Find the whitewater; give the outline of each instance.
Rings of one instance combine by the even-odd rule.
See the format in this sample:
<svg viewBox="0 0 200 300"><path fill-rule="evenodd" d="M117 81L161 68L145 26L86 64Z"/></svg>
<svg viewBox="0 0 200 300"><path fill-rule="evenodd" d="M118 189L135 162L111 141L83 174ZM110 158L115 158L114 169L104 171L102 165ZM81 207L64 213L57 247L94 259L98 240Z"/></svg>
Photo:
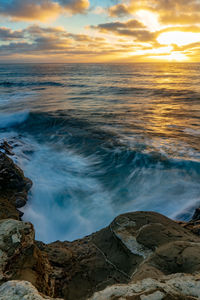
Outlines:
<svg viewBox="0 0 200 300"><path fill-rule="evenodd" d="M156 211L176 219L188 220L196 207L200 206L200 64L176 63L147 63L142 64L20 64L0 65L0 143L6 140L13 148L14 155L10 157L24 170L25 175L33 181L27 205L21 209L24 213L23 220L32 222L35 227L37 239L46 242L58 240L73 240L87 235L108 225L114 217L124 212L141 210Z"/></svg>

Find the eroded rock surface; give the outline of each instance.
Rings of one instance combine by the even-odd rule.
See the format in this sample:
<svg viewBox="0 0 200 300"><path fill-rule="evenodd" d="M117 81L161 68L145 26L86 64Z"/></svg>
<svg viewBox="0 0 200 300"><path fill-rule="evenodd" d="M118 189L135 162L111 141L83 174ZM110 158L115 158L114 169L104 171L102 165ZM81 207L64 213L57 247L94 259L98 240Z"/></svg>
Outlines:
<svg viewBox="0 0 200 300"><path fill-rule="evenodd" d="M42 254L35 244L34 236L35 235L32 223L27 223L12 219L4 219L0 221L0 284L6 281L15 279L24 280L28 280L42 292L48 295L52 295L54 291L54 280L49 278L52 271L48 261L44 254Z"/></svg>
<svg viewBox="0 0 200 300"><path fill-rule="evenodd" d="M24 281L9 281L0 286L0 300L42 300L46 299L53 300L53 298L48 297L40 294L37 290L30 282ZM54 298L54 300L58 300L60 299L56 299Z"/></svg>
<svg viewBox="0 0 200 300"><path fill-rule="evenodd" d="M25 177L23 172L7 155L0 151L0 219L10 218L15 219L20 219L21 214L16 208L22 207L26 202L27 198L27 194L32 184L31 180Z"/></svg>
<svg viewBox="0 0 200 300"><path fill-rule="evenodd" d="M83 239L72 242L57 242L47 245L42 243L38 243L39 248L46 253L53 270L53 276L56 281L55 295L69 300L76 299L85 299L90 296L96 291L104 289L105 287L119 283L126 283L147 278L157 279L165 275L178 273L182 272L192 274L195 272L200 272L200 238L170 219L157 213L151 212L137 212L126 214L119 216L106 228Z"/></svg>
<svg viewBox="0 0 200 300"><path fill-rule="evenodd" d="M131 283L124 285L115 285L108 287L104 290L96 293L88 300L151 300L185 300L200 299L200 275L192 276L181 274L174 275L166 276L156 280L151 278L145 279L136 283Z"/></svg>

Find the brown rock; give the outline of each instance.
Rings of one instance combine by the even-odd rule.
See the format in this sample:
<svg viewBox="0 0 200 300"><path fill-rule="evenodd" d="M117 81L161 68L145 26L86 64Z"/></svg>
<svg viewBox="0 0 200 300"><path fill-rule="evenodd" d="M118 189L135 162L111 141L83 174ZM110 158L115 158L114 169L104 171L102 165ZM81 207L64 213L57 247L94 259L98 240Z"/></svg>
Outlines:
<svg viewBox="0 0 200 300"><path fill-rule="evenodd" d="M0 149L1 149L6 153L4 154L10 155L14 155L14 153L12 151L12 146L10 145L9 144L5 139L0 145Z"/></svg>
<svg viewBox="0 0 200 300"><path fill-rule="evenodd" d="M195 221L200 220L200 208L197 208L194 213L192 217L192 221Z"/></svg>
<svg viewBox="0 0 200 300"><path fill-rule="evenodd" d="M35 244L34 236L35 236L34 230L32 224L19 221L11 219L5 219L0 221L0 284L8 280L26 280L30 282L41 292L47 295L52 295L54 291L54 280L49 278L52 271L48 261L45 255L39 250Z"/></svg>
<svg viewBox="0 0 200 300"><path fill-rule="evenodd" d="M25 177L23 171L8 157L0 151L0 219L11 218L16 219L20 219L20 212L16 208L22 207L26 203L27 197L27 193L33 183L29 179Z"/></svg>
<svg viewBox="0 0 200 300"><path fill-rule="evenodd" d="M80 240L72 242L57 242L47 245L42 243L38 243L39 248L46 253L53 270L52 276L55 278L55 297L62 297L68 300L76 299L79 300L84 300L95 292L118 283L126 283L150 277L157 279L164 275L180 272L192 273L200 270L198 255L200 248L200 238L170 219L157 213L149 212L137 212L122 215L116 218L108 227Z"/></svg>

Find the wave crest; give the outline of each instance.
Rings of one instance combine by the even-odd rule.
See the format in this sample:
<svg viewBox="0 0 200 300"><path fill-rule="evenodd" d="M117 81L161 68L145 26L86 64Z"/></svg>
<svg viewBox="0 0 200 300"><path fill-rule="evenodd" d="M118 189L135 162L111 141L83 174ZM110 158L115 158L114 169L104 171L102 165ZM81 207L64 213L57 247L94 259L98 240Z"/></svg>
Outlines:
<svg viewBox="0 0 200 300"><path fill-rule="evenodd" d="M29 115L29 111L24 111L15 113L7 114L0 114L0 127L1 129L6 128L20 124L24 122L28 119Z"/></svg>

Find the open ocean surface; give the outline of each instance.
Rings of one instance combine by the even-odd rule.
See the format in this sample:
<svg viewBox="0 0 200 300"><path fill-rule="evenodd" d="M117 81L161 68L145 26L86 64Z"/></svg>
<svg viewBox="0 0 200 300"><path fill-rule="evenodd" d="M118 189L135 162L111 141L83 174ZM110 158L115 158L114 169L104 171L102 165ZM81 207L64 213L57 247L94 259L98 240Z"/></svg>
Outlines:
<svg viewBox="0 0 200 300"><path fill-rule="evenodd" d="M91 233L109 224L115 216L128 211L145 210L157 211L173 218L189 219L195 207L200 206L200 64L174 63L142 64L26 64L0 65L0 140L6 139L14 148L14 159L23 169L25 173L34 183L27 204L23 209L24 219L32 222L35 226L37 239L47 242L58 240L72 240Z"/></svg>

